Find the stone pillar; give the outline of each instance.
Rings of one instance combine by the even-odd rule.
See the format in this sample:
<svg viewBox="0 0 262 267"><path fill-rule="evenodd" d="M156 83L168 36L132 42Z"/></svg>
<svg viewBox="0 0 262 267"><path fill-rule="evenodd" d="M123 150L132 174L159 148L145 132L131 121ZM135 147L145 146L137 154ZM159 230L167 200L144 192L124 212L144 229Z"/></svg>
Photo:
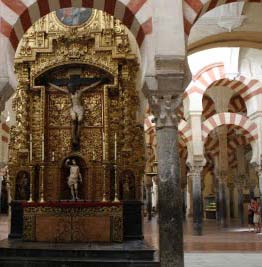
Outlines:
<svg viewBox="0 0 262 267"><path fill-rule="evenodd" d="M180 179L179 154L178 147L178 126L175 114L175 111L179 103L176 96L171 93L167 95L154 95L150 97L150 102L152 110L156 118L156 131L158 152L158 165L159 187L159 233L160 261L162 267L168 267L173 266L180 267L184 267L183 246L183 229L182 206L182 199Z"/></svg>
<svg viewBox="0 0 262 267"><path fill-rule="evenodd" d="M201 175L202 167L195 167L191 168L191 173L193 188L193 235L202 235L202 222L203 212L201 184Z"/></svg>
<svg viewBox="0 0 262 267"><path fill-rule="evenodd" d="M154 176L153 179L153 185L154 199L153 208L154 206L156 213L158 210L158 176Z"/></svg>
<svg viewBox="0 0 262 267"><path fill-rule="evenodd" d="M221 175L219 181L219 211L220 223L222 227L227 227L227 213L226 196L226 186L225 181L223 175Z"/></svg>
<svg viewBox="0 0 262 267"><path fill-rule="evenodd" d="M226 190L226 185L228 181L228 156L227 127L225 126L221 126L216 129L217 136L219 141L219 152L217 166L218 176L218 180L219 202L219 211L220 223L222 227L226 227L227 225L227 211Z"/></svg>
<svg viewBox="0 0 262 267"><path fill-rule="evenodd" d="M193 186L192 183L192 176L191 178L190 173L188 173L187 182L187 215L188 217L192 217L193 215L193 194L192 189L193 191L192 186Z"/></svg>
<svg viewBox="0 0 262 267"><path fill-rule="evenodd" d="M229 187L229 191L230 205L229 203L230 207L230 218L232 218L233 220L234 216L234 187L235 186L231 185Z"/></svg>
<svg viewBox="0 0 262 267"><path fill-rule="evenodd" d="M215 191L216 197L216 218L217 222L220 222L220 209L219 194L219 181L217 177L216 178L216 193Z"/></svg>
<svg viewBox="0 0 262 267"><path fill-rule="evenodd" d="M260 165L256 167L256 169L258 176L258 184L259 190L260 204L262 204L262 165Z"/></svg>
<svg viewBox="0 0 262 267"><path fill-rule="evenodd" d="M145 177L145 182L144 180L146 192L146 203L147 217L149 221L152 219L152 188L153 184L152 180L152 176L146 174Z"/></svg>
<svg viewBox="0 0 262 267"><path fill-rule="evenodd" d="M146 186L146 201L147 213L147 217L149 221L152 219L152 187L150 186Z"/></svg>
<svg viewBox="0 0 262 267"><path fill-rule="evenodd" d="M244 225L244 212L243 197L243 190L240 186L240 188L238 188L238 202L239 216L241 225Z"/></svg>

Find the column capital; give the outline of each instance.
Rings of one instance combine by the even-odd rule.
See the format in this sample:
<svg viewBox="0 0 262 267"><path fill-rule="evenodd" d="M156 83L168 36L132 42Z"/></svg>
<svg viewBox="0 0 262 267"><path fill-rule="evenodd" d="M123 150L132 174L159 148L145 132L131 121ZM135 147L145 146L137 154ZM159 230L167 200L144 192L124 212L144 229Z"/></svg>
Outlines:
<svg viewBox="0 0 262 267"><path fill-rule="evenodd" d="M149 98L149 102L151 110L155 117L157 128L170 127L178 127L178 123L177 119L176 110L180 103L180 98L176 96L172 95L166 95L152 94Z"/></svg>
<svg viewBox="0 0 262 267"><path fill-rule="evenodd" d="M177 90L177 89L172 81L173 79L166 78L166 82L171 83L174 87L172 91L167 84L167 86L159 87L159 79L156 79L156 77L147 77L143 90L144 93L148 99L150 107L152 112L155 117L157 128L170 127L178 127L177 114L177 109L180 104L182 99L181 96L182 90Z"/></svg>
<svg viewBox="0 0 262 267"><path fill-rule="evenodd" d="M201 173L204 167L203 165L197 165L193 166L190 166L190 171L188 172L188 176L193 178L194 177L202 176L201 175Z"/></svg>

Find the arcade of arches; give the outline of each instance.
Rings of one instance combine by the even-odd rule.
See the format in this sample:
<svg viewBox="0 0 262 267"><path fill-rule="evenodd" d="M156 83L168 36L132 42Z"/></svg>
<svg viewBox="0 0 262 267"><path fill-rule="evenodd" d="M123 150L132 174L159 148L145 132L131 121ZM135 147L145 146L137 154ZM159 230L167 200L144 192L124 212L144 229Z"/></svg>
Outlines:
<svg viewBox="0 0 262 267"><path fill-rule="evenodd" d="M229 251L234 252L261 252L262 246L259 234L248 230L248 207L251 199L256 198L258 203L262 202L262 27L262 4L258 1L170 0L0 0L0 169L0 225L0 265L11 266L46 266L50 261L50 266L146 266L180 267L187 266L219 266L221 260L226 260ZM224 259L208 257L201 261L193 252L224 252ZM61 248L53 247L52 254L43 242L61 243ZM40 250L44 259L30 252L35 247ZM61 255L61 249L68 252L67 262ZM22 255L18 247L27 250L28 258ZM247 266L260 266L259 260ZM60 255L55 263L55 253ZM242 266L235 258L235 264ZM96 244L101 241L107 245Z"/></svg>

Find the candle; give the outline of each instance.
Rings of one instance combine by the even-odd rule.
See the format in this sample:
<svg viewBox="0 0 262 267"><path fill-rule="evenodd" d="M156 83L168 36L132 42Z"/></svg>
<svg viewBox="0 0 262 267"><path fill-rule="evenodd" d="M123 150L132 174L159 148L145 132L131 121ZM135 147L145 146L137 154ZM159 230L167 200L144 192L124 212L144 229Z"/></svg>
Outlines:
<svg viewBox="0 0 262 267"><path fill-rule="evenodd" d="M44 161L44 134L42 134L42 161Z"/></svg>
<svg viewBox="0 0 262 267"><path fill-rule="evenodd" d="M30 162L32 162L32 134L30 134L30 155L29 153Z"/></svg>
<svg viewBox="0 0 262 267"><path fill-rule="evenodd" d="M92 155L94 156L92 158L94 162L95 160L95 151L93 149Z"/></svg>
<svg viewBox="0 0 262 267"><path fill-rule="evenodd" d="M103 131L103 137L102 135L103 143L103 160L105 160L105 135Z"/></svg>
<svg viewBox="0 0 262 267"><path fill-rule="evenodd" d="M117 135L115 132L115 161L117 161Z"/></svg>

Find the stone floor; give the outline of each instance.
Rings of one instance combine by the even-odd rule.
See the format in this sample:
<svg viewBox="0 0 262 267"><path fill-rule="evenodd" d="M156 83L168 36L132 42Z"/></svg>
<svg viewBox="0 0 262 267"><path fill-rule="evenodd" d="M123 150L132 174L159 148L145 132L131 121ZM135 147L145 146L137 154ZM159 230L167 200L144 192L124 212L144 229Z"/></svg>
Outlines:
<svg viewBox="0 0 262 267"><path fill-rule="evenodd" d="M248 227L240 227L238 221L233 221L230 223L228 228L221 228L214 220L205 221L204 224L203 236L192 236L192 223L190 220L184 224L184 239L185 261L185 267L262 267L262 234L257 234L249 231ZM150 222L145 221L145 225L144 230L145 234L145 238L154 248L158 249L158 230L157 219L156 217Z"/></svg>
<svg viewBox="0 0 262 267"><path fill-rule="evenodd" d="M237 221L233 221L228 228L224 229L220 227L213 221L205 221L204 226L203 237L192 236L191 222L190 221L184 224L184 237L185 259L185 267L255 267L262 267L262 234L257 234L249 231L247 227L240 227ZM145 220L144 230L145 240L155 248L158 249L158 230L157 219L155 216L150 223ZM7 216L0 216L0 240L7 238L8 231Z"/></svg>

